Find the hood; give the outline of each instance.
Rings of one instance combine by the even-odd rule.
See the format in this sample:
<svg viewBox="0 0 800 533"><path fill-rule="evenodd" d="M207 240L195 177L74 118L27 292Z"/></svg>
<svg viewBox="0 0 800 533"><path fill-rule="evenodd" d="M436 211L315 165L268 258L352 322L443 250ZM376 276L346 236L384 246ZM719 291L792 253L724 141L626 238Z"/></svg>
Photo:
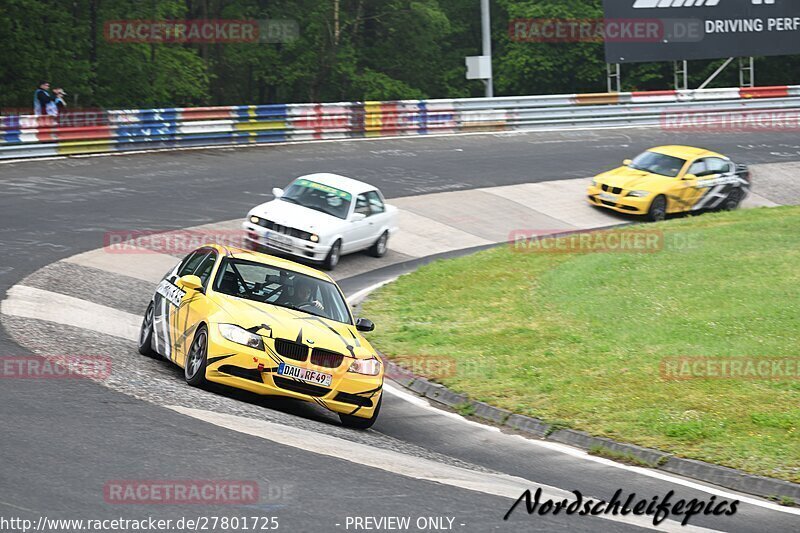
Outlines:
<svg viewBox="0 0 800 533"><path fill-rule="evenodd" d="M633 190L642 189L650 191L666 188L673 184L677 178L673 178L630 168L630 167L623 166L599 175L595 179L598 184L604 184L614 187L618 187L627 190Z"/></svg>
<svg viewBox="0 0 800 533"><path fill-rule="evenodd" d="M211 317L214 322L235 324L245 329L249 329L264 326L257 333L265 337L280 338L292 341L299 341L313 348L321 348L361 359L367 359L375 356L375 351L369 343L353 325L345 324L301 312L268 304L238 298L213 292L211 296L220 307L220 312Z"/></svg>
<svg viewBox="0 0 800 533"><path fill-rule="evenodd" d="M277 199L254 207L247 216L253 215L270 220L280 225L294 228L313 233L317 233L323 228L329 228L333 225L344 224L344 220L325 213L288 202Z"/></svg>

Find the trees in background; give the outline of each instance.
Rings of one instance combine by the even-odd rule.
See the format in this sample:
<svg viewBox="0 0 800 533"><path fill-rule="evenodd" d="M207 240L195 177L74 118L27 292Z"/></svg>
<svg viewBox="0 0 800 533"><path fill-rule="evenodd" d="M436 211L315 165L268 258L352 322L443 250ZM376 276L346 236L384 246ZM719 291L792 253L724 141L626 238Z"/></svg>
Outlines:
<svg viewBox="0 0 800 533"><path fill-rule="evenodd" d="M41 77L67 89L71 106L112 108L256 103L469 97L483 95L482 83L464 80L464 56L480 54L480 13L478 0L75 0L66 3L49 0L4 0L0 5L0 108L30 107L33 90ZM518 18L602 18L601 0L492 0L495 83L497 95L587 92L605 91L605 67L601 43L542 43L516 42L509 37L508 21ZM106 40L103 27L107 21L132 20L245 19L290 19L299 22L299 38L285 43L199 43L177 44L116 43ZM670 63L629 65L622 67L625 90L668 89L673 81ZM759 59L757 70L759 85L797 81L786 77L800 62L797 57ZM720 64L714 61L690 63L695 86ZM733 68L718 80L719 85L737 85L737 73Z"/></svg>

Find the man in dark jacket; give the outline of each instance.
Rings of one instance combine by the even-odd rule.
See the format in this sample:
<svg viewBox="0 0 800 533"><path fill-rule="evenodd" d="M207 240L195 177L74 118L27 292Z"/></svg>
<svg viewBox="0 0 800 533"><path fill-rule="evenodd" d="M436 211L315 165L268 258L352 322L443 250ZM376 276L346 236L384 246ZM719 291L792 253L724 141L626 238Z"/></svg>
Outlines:
<svg viewBox="0 0 800 533"><path fill-rule="evenodd" d="M54 100L48 91L49 91L50 85L48 81L41 81L38 88L34 94L34 115L46 115L47 104Z"/></svg>

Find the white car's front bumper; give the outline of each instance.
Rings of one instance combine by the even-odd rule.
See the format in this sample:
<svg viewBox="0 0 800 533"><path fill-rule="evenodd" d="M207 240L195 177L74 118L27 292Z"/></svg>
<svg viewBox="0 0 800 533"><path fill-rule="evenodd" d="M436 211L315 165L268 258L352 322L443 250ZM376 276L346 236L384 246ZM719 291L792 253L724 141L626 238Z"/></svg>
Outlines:
<svg viewBox="0 0 800 533"><path fill-rule="evenodd" d="M245 221L242 225L245 231L244 239L245 247L257 251L262 251L268 253L279 253L314 261L320 262L325 260L332 246L319 242L315 243L310 241L272 231Z"/></svg>

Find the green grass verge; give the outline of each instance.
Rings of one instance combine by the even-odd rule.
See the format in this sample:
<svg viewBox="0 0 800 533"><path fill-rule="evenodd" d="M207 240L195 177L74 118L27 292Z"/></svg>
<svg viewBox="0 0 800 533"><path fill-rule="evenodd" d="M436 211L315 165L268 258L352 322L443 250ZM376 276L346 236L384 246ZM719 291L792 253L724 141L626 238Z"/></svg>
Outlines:
<svg viewBox="0 0 800 533"><path fill-rule="evenodd" d="M591 446L588 452L589 454L605 458L626 464L648 468L653 468L659 465L646 461L629 453L619 452L600 445Z"/></svg>
<svg viewBox="0 0 800 533"><path fill-rule="evenodd" d="M457 259L432 263L380 290L366 302L364 313L378 324L371 340L390 357L454 358L457 371L447 376L429 376L454 390L511 411L565 424L575 429L763 475L800 482L800 380L664 380L660 373L661 358L675 356L800 357L800 208L777 208L708 214L646 226L665 231L667 247L659 253L570 254L518 253L505 246Z"/></svg>

